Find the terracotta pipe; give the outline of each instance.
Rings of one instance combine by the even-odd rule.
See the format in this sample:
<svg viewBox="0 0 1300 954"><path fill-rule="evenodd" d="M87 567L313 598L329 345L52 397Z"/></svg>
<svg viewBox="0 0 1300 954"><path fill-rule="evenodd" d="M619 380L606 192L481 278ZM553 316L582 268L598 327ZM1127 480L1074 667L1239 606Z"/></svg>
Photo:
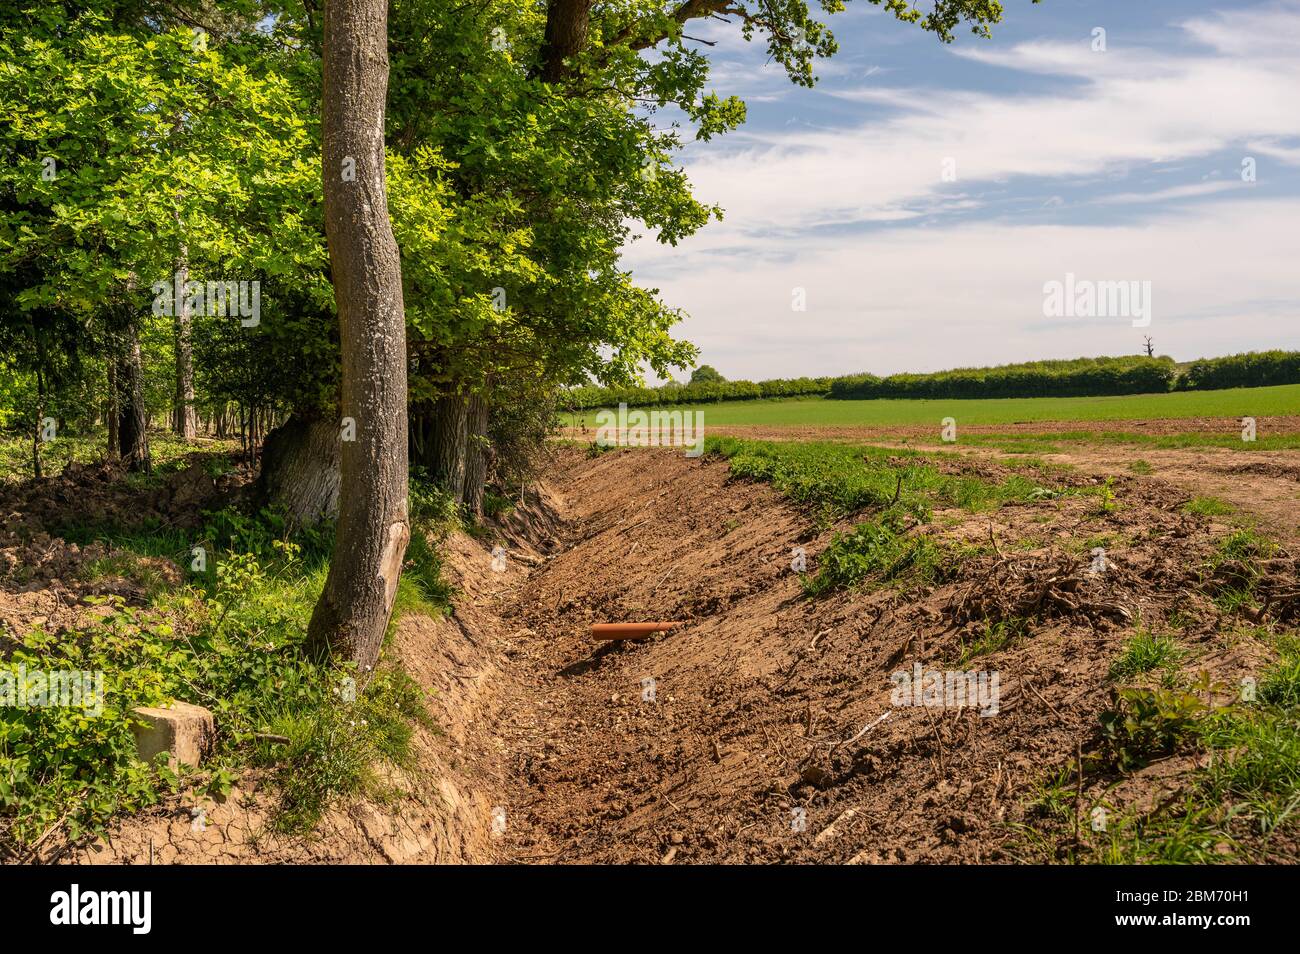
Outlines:
<svg viewBox="0 0 1300 954"><path fill-rule="evenodd" d="M683 625L679 620L670 622L612 623L592 624L591 629L591 635L597 640L622 640L643 638L657 632L667 631L677 626Z"/></svg>

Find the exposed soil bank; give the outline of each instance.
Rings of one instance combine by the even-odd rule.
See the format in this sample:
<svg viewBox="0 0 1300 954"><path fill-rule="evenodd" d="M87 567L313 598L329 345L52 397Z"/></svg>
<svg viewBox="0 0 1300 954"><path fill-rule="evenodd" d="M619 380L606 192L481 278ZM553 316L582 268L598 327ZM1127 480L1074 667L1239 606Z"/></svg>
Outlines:
<svg viewBox="0 0 1300 954"><path fill-rule="evenodd" d="M890 589L806 599L790 566L792 547L805 546L811 565L830 538L765 486L731 481L726 462L661 451L616 451L589 459L576 450L563 453L553 489L566 547L531 574L501 610L516 634L510 654L515 671L501 729L508 757L506 858L533 862L982 862L1012 860L1005 847L1033 783L1072 760L1078 744L1094 744L1098 715L1108 703L1107 666L1138 619L1160 621L1175 608L1195 621L1185 629L1199 668L1230 685L1259 670L1267 654L1250 639L1223 637L1219 610L1196 590L1201 563L1225 528L1178 512L1189 495L1159 480L1117 477L1118 511L1098 515L1095 497L1069 497L1004 507L995 514L937 513L934 525L948 540L995 541L989 553L965 561L951 581L904 597ZM984 669L1001 676L998 712L894 706L890 674L919 665L923 670ZM587 635L590 622L681 618L688 626L635 643L601 645ZM1029 617L1028 631L1006 647L958 667L960 654L1000 615ZM1111 572L1090 577L1086 541L1105 535ZM1144 799L1148 787L1138 784L1112 798Z"/></svg>
<svg viewBox="0 0 1300 954"><path fill-rule="evenodd" d="M1270 655L1240 624L1220 612L1204 589L1203 566L1228 524L1180 512L1190 493L1162 479L1115 474L1116 509L1100 512L1096 496L1065 496L1007 505L992 513L938 511L926 529L941 543L967 547L942 583L906 593L883 587L808 599L790 565L793 547L805 547L810 570L838 527L821 527L766 486L731 479L727 462L664 450L612 451L594 457L563 447L547 480L501 525L509 557L494 562L489 545L458 533L444 554L459 593L450 619L406 618L391 649L420 685L435 690L429 706L442 731L417 733L418 771L389 780L405 797L357 804L332 813L310 840L279 838L265 832L274 797L256 772L247 773L224 805L181 798L148 815L127 819L106 841L57 859L89 862L658 863L707 862L1002 862L1016 860L1015 828L1036 785L1097 741L1097 716L1108 704L1107 668L1138 620L1156 625L1178 612L1188 672L1205 671L1227 686L1259 673ZM998 699L945 708L896 705L890 675L914 669L998 673ZM1114 809L1153 804L1195 767L1193 759L1157 763L1108 793ZM606 644L590 638L590 623L682 619L686 626L636 642ZM993 623L1024 618L1025 629L998 649L962 661ZM5 592L0 607L19 626L47 595L48 578L30 593ZM998 461L954 459L940 465L999 480L1007 471ZM1104 539L1108 572L1089 574L1090 547ZM1296 845L1279 837L1268 859L1296 861ZM1242 475L1289 483L1290 471ZM1097 778L1083 796L1099 796Z"/></svg>

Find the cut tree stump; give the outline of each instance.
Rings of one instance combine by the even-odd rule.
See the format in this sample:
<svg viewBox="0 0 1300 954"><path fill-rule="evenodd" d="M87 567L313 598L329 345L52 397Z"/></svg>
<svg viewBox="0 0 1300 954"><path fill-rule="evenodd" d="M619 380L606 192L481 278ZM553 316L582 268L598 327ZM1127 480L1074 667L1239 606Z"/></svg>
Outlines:
<svg viewBox="0 0 1300 954"><path fill-rule="evenodd" d="M175 769L179 763L197 767L205 754L209 752L215 739L215 723L213 714L205 708L182 702L175 702L166 707L137 707L132 711L138 719L133 727L138 756L142 761L151 762L160 753L167 753L169 766Z"/></svg>

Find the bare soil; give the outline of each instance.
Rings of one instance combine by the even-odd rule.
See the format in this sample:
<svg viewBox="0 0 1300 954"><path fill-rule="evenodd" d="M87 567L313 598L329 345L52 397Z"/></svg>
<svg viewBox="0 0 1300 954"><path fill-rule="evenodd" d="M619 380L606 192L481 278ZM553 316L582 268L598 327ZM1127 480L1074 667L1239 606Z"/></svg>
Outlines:
<svg viewBox="0 0 1300 954"><path fill-rule="evenodd" d="M1118 509L1101 513L1093 496L1067 496L1005 506L993 513L938 511L926 530L946 544L976 547L941 583L913 591L884 586L808 599L790 565L792 548L805 547L811 568L834 534L853 522L825 528L764 485L732 479L725 461L660 450L622 450L589 457L579 448L560 448L548 477L498 528L509 554L504 571L494 569L490 542L455 534L445 556L459 593L451 619L404 618L392 650L420 685L437 690L429 706L442 731L416 733L420 770L391 781L406 797L341 807L310 838L285 839L265 830L274 797L258 772L247 773L223 805L183 795L149 814L124 820L106 841L51 851L46 860L147 863L196 862L632 862L988 863L1018 860L1017 824L1032 821L1029 802L1037 784L1072 764L1078 746L1096 746L1098 716L1108 704L1107 668L1139 618L1155 625L1177 610L1190 656L1183 666L1230 687L1260 672L1271 657L1243 620L1219 612L1203 565L1230 526L1228 518L1185 515L1180 508L1195 494L1219 495L1294 538L1295 456L1134 449L1157 473L1131 475L1128 447L1073 450L1062 485L1113 477ZM9 630L45 620L71 627L80 608L76 564L88 557L45 530L50 493L99 494L112 506L118 491L85 483L100 478L75 471L32 496L0 498L0 558L36 572L0 573L0 619ZM890 675L921 669L997 671L1001 680L998 711L894 706ZM1111 805L1151 806L1184 783L1196 759L1179 757L1126 779L1091 778L1084 799L1112 782ZM681 620L683 627L637 642L599 643L588 635L592 622ZM1000 649L965 660L991 621L1022 619L1029 625ZM943 465L998 478L1015 460L970 449ZM1272 566L1279 593L1295 591L1296 561L1284 549ZM1268 860L1300 861L1294 842L1276 839ZM1106 547L1107 572L1089 573L1090 550ZM170 514L175 490L160 493L152 508ZM1294 624L1297 607L1283 600L1271 610Z"/></svg>
<svg viewBox="0 0 1300 954"><path fill-rule="evenodd" d="M1187 418L1061 421L1029 421L1000 424L961 424L960 432L981 435L1046 435L1091 432L1167 436L1191 434L1202 435L1240 436L1242 421L1238 418L1210 417ZM938 420L933 425L709 425L709 435L730 436L761 440L869 442L883 440L933 441L939 432ZM1300 435L1300 415L1260 417L1256 419L1259 434L1274 436ZM595 439L596 427L590 424L562 429L562 436L568 439L589 442Z"/></svg>
<svg viewBox="0 0 1300 954"><path fill-rule="evenodd" d="M524 634L514 654L515 688L502 729L507 745L508 858L543 862L985 862L1013 860L1007 846L1035 782L1072 761L1078 743L1094 744L1098 716L1108 703L1107 667L1137 618L1160 620L1175 608L1196 620L1187 630L1197 666L1229 686L1258 671L1268 654L1250 639L1228 638L1221 614L1201 588L1200 567L1226 526L1179 513L1187 493L1156 478L1117 477L1118 512L1098 516L1095 497L1071 497L1004 507L997 514L936 513L935 527L950 538L995 542L998 550L965 562L950 582L909 595L891 589L806 599L789 564L792 547L806 546L811 562L830 537L765 486L733 481L723 460L690 461L667 451L621 451L589 459L575 452L565 456L553 490L566 530L563 550L530 575L503 607L503 617ZM983 668L1000 672L1002 701L998 713L892 706L890 674L918 663L925 669ZM977 638L984 619L1031 617L1030 630L1005 648L958 667L963 648ZM599 644L586 633L592 621L684 620L684 628L635 643ZM1079 541L1105 537L1112 570L1094 579Z"/></svg>

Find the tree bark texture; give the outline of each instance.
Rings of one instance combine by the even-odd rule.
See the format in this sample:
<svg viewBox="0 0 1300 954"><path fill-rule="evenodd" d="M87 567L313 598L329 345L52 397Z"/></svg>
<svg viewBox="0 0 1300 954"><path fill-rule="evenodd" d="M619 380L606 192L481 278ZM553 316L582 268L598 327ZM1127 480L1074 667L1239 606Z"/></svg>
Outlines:
<svg viewBox="0 0 1300 954"><path fill-rule="evenodd" d="M283 507L296 527L312 526L323 519L334 519L338 514L340 482L341 432L340 425L317 414L294 414L286 422L269 433L263 446L257 496L264 502Z"/></svg>
<svg viewBox="0 0 1300 954"><path fill-rule="evenodd" d="M386 99L389 70L387 43L387 0L327 0L324 10L322 116L324 205L326 230L341 336L341 414L355 424L355 440L340 440L340 502L336 541L327 581L309 626L309 646L357 663L357 679L366 680L377 661L396 593L410 531L408 512L407 375L404 307L399 253L388 215L384 160Z"/></svg>
<svg viewBox="0 0 1300 954"><path fill-rule="evenodd" d="M121 460L128 471L151 473L151 459L147 433L148 419L144 395L143 370L138 324L133 321L127 326L122 350L117 357L118 440Z"/></svg>
<svg viewBox="0 0 1300 954"><path fill-rule="evenodd" d="M469 399L467 413L467 459L464 483L464 502L467 509L477 518L482 518L485 487L487 477L489 448L487 440L489 413L489 402L486 394L475 394Z"/></svg>

